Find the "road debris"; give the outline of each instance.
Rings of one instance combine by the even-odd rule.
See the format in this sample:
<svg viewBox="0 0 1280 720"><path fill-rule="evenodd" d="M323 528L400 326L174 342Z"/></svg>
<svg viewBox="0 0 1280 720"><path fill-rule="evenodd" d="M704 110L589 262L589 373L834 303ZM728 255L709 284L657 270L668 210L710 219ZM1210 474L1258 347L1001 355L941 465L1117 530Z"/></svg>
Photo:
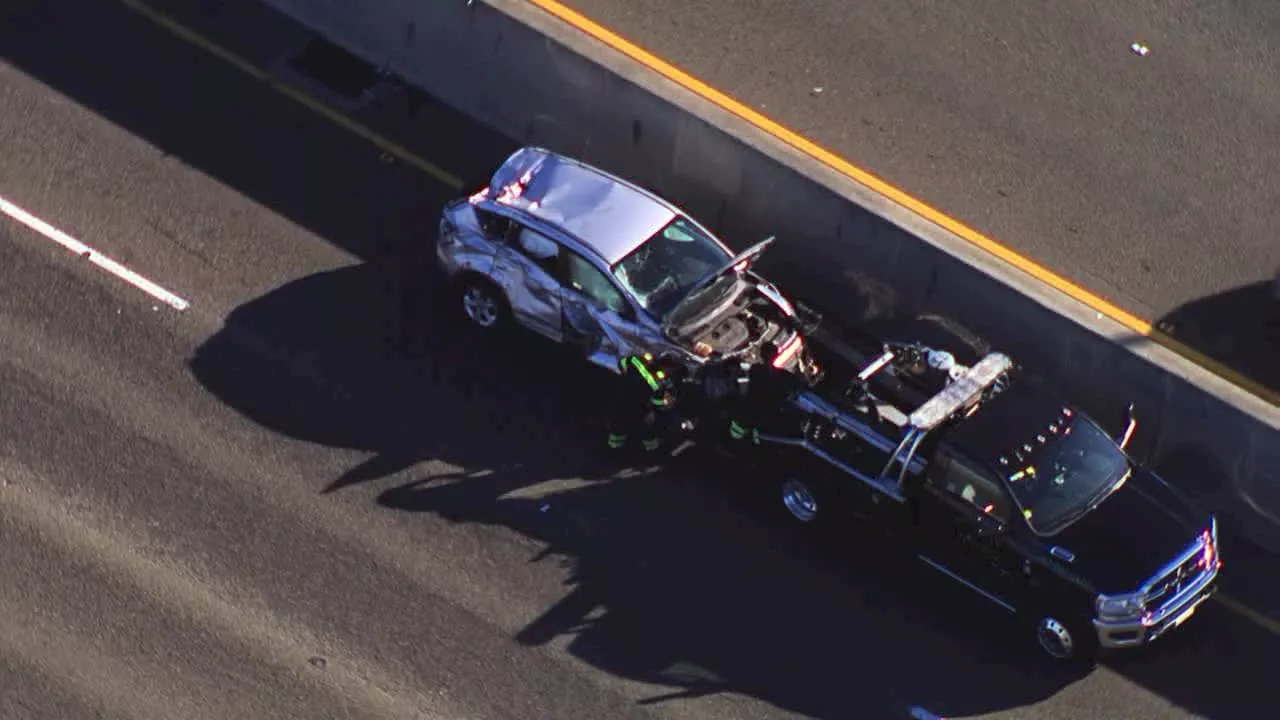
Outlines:
<svg viewBox="0 0 1280 720"><path fill-rule="evenodd" d="M1136 54L1144 57L1148 55L1151 49L1146 45L1138 42L1131 43L1130 49Z"/></svg>

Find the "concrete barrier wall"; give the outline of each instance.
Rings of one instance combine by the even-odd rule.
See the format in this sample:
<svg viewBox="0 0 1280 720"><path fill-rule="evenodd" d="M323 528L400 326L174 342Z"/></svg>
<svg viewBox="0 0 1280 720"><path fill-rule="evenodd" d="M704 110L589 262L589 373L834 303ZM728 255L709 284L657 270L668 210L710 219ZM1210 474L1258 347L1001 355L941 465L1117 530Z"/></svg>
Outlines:
<svg viewBox="0 0 1280 720"><path fill-rule="evenodd" d="M1140 424L1134 453L1223 515L1224 520L1261 545L1280 551L1280 421L1276 408L1235 388L972 247L967 243L589 39L520 0L387 0L267 0L270 4L373 63L387 66L414 84L520 142L546 146L597 164L668 196L740 247L772 233L780 236L766 269L786 290L847 321L872 321L896 313L933 312L951 317L1061 385L1102 422L1115 424L1128 401L1137 402Z"/></svg>

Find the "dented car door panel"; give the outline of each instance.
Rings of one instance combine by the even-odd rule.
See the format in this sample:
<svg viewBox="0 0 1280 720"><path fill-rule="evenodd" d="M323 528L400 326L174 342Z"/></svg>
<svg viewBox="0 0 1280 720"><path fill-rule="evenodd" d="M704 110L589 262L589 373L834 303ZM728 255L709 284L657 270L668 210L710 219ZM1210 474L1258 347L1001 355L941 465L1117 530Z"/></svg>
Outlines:
<svg viewBox="0 0 1280 720"><path fill-rule="evenodd" d="M605 273L588 260L570 251L565 253L563 269L565 281L561 295L566 332L572 334L585 345L589 361L601 366L615 368L619 359L628 354L658 350L654 342L659 339L655 331L647 331L638 321L639 313L618 285Z"/></svg>
<svg viewBox="0 0 1280 720"><path fill-rule="evenodd" d="M633 333L626 332L625 323L617 313L606 309L574 290L566 289L561 292L566 332L571 334L583 344L589 361L599 366L614 369L621 358L638 350Z"/></svg>
<svg viewBox="0 0 1280 720"><path fill-rule="evenodd" d="M533 260L510 247L503 247L497 252L494 263L494 277L504 290L516 321L534 331L554 341L561 341L563 337L560 285L553 276Z"/></svg>
<svg viewBox="0 0 1280 720"><path fill-rule="evenodd" d="M566 330L577 334L587 348L589 362L615 370L620 359L628 355L646 352L660 353L669 348L658 332L601 305L573 290L565 290L563 296Z"/></svg>

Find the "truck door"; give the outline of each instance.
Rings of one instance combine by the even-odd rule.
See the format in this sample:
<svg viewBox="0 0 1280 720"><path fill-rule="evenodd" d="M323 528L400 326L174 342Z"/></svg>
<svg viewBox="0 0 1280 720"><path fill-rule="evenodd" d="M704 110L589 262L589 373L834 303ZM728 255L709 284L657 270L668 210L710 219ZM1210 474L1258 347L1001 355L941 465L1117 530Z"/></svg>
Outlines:
<svg viewBox="0 0 1280 720"><path fill-rule="evenodd" d="M1010 520L1015 507L998 480L957 454L950 453L944 446L933 458L924 479L914 493L917 546L920 558L927 565L1010 611L1014 611L1019 600L1023 576L1021 557L1010 543Z"/></svg>
<svg viewBox="0 0 1280 720"><path fill-rule="evenodd" d="M511 242L502 245L496 255L494 263L494 276L505 292L510 303L512 314L518 322L536 332L556 341L563 340L561 288L556 276L561 254L567 252L554 240L529 228L515 224L510 235Z"/></svg>

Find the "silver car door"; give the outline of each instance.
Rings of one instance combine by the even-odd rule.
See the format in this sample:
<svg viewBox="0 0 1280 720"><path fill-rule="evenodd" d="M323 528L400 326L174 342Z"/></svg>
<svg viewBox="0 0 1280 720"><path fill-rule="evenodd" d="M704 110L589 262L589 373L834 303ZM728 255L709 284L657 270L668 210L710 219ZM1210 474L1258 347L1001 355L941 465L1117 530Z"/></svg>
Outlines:
<svg viewBox="0 0 1280 720"><path fill-rule="evenodd" d="M563 251L558 243L542 234L525 227L517 225L512 235L512 241L498 252L495 262L495 275L506 293L513 314L517 321L534 331L558 342L563 340L561 296L561 287L555 272L560 261L559 254Z"/></svg>
<svg viewBox="0 0 1280 720"><path fill-rule="evenodd" d="M584 340L590 362L609 368L616 368L618 360L627 354L660 351L656 335L637 321L637 311L610 277L589 261L576 253L566 250L564 256L564 278L562 300L566 330Z"/></svg>

